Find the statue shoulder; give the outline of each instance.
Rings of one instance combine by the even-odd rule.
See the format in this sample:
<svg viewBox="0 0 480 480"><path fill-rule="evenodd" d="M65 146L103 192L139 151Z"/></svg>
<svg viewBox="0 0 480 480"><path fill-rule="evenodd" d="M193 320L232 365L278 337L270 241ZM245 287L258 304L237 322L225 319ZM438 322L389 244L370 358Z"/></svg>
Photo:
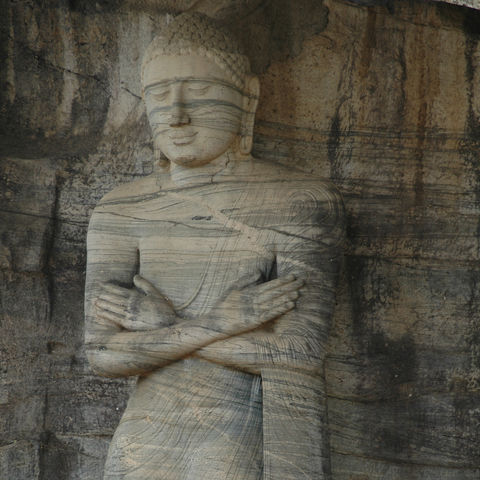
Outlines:
<svg viewBox="0 0 480 480"><path fill-rule="evenodd" d="M88 230L90 238L95 232L124 233L133 225L131 220L137 216L138 209L144 199L153 196L158 189L156 188L155 178L148 176L116 187L104 196L98 203L94 209L90 218Z"/></svg>
<svg viewBox="0 0 480 480"><path fill-rule="evenodd" d="M298 202L302 198L308 203L308 199L321 204L328 208L339 207L343 208L343 202L341 194L337 187L333 183L326 179L308 174L295 172L288 179L281 183L279 187L287 201L293 201Z"/></svg>
<svg viewBox="0 0 480 480"><path fill-rule="evenodd" d="M314 174L309 173L282 165L259 159L254 159L250 167L250 181L257 182L274 183L286 202L296 192L300 195L303 191L308 197L313 198L321 202L333 203L343 207L343 203L341 194L337 187L329 180Z"/></svg>
<svg viewBox="0 0 480 480"><path fill-rule="evenodd" d="M98 203L96 209L107 209L112 210L121 209L139 202L144 198L155 193L159 189L154 175L150 175L134 181L117 186L103 197Z"/></svg>
<svg viewBox="0 0 480 480"><path fill-rule="evenodd" d="M305 240L309 239L317 243L320 250L324 248L336 247L344 243L345 231L345 218L344 207L341 194L334 184L327 180L303 173L293 173L288 180L279 181L275 187L275 208L279 217L283 219L284 229L294 231Z"/></svg>
<svg viewBox="0 0 480 480"><path fill-rule="evenodd" d="M327 180L310 176L304 176L298 175L281 184L279 192L285 208L290 212L298 212L298 218L305 222L311 222L318 225L323 224L338 228L343 228L344 222L344 207L342 197L339 191L335 185Z"/></svg>

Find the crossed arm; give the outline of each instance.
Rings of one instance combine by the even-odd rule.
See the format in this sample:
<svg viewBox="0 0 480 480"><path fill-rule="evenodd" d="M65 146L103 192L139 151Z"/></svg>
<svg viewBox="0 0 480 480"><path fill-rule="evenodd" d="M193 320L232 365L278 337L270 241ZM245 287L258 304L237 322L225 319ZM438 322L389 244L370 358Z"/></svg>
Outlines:
<svg viewBox="0 0 480 480"><path fill-rule="evenodd" d="M135 288L130 289L111 283L103 283L95 300L89 303L91 326L87 344L87 350L90 361L95 370L102 375L115 376L142 374L189 355L213 342L222 340L251 330L293 309L303 282L291 275L259 285L253 285L231 290L229 294L215 305L208 315L192 320L183 320L177 317L170 302L148 281L137 275L134 278Z"/></svg>
<svg viewBox="0 0 480 480"><path fill-rule="evenodd" d="M87 345L90 362L97 372L107 376L118 376L142 374L192 354L200 358L257 374L266 366L280 366L316 370L321 365L333 304L334 294L335 258L329 258L331 273L320 271L303 272L306 276L306 282L290 273L269 282L231 290L227 297L217 302L207 316L185 321L176 315L169 301L149 282L138 275L134 277L134 288L129 289L108 282L102 284L90 305L91 327ZM256 328L276 318L273 332Z"/></svg>
<svg viewBox="0 0 480 480"><path fill-rule="evenodd" d="M217 302L206 316L185 320L176 315L170 302L145 279L135 276L134 288L124 288L119 285L131 284L137 268L137 245L122 234L112 238L105 237L103 223L97 230L95 213L89 231L89 261L87 267L86 306L87 325L86 340L88 357L96 373L108 376L125 376L145 373L190 355L257 374L265 367L276 366L315 371L321 367L333 309L343 230L342 219L337 216L326 229L329 241L319 240L318 225L302 210L303 218L308 218L292 234L284 235L284 242L277 245L277 279L258 285L251 279L231 290L227 296ZM274 319L273 327L267 331L258 327ZM112 244L118 248L109 256ZM331 229L340 222L338 232Z"/></svg>

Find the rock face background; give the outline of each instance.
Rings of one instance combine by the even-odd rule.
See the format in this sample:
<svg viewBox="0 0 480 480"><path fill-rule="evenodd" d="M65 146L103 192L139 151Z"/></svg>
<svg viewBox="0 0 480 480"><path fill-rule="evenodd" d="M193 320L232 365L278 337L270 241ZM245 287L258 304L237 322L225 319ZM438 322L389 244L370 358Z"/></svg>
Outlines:
<svg viewBox="0 0 480 480"><path fill-rule="evenodd" d="M85 270L85 237L90 213L101 196L116 185L152 171L152 147L142 101L138 73L142 52L173 7L209 11L232 27L243 40L262 85L255 144L255 155L331 178L343 192L348 216L348 240L327 370L333 480L408 479L479 480L480 468L480 15L473 10L439 3L315 0L157 2L152 0L1 1L0 6L0 311L0 479L100 479L108 443L125 403L132 382L99 378L90 372L83 351L83 294Z"/></svg>

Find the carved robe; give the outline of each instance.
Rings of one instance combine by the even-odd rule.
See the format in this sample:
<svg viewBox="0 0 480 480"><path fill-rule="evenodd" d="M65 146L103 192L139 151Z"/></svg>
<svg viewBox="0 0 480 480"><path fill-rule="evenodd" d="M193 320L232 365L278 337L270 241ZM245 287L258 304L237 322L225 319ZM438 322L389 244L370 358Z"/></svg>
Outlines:
<svg viewBox="0 0 480 480"><path fill-rule="evenodd" d="M96 208L89 227L86 300L88 356L95 370L106 376L141 375L111 444L105 472L105 479L219 480L300 479L320 479L328 467L325 425L326 421L323 363L334 302L344 225L341 198L331 185L305 175L257 161L239 163L213 177L210 183L173 184L166 175L154 175L116 189L105 197ZM100 282L111 281L130 286L137 271L173 301L178 314L186 320L207 316L213 305L246 277L258 283L291 273L306 281L296 308L263 328L214 343L185 357L150 360L147 345L129 349L108 340L124 333L118 326L95 319L92 303L97 296Z"/></svg>

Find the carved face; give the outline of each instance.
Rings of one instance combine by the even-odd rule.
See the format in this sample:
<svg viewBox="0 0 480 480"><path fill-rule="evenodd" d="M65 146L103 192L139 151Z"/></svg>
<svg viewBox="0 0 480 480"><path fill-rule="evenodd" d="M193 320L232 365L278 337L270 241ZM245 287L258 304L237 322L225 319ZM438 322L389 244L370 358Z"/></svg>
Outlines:
<svg viewBox="0 0 480 480"><path fill-rule="evenodd" d="M243 114L243 93L233 85L224 71L213 61L199 55L187 55L185 56L163 56L147 64L144 74L144 87L147 112L154 139L155 148L160 149L170 161L182 166L195 167L204 165L226 152L234 143L241 129Z"/></svg>

